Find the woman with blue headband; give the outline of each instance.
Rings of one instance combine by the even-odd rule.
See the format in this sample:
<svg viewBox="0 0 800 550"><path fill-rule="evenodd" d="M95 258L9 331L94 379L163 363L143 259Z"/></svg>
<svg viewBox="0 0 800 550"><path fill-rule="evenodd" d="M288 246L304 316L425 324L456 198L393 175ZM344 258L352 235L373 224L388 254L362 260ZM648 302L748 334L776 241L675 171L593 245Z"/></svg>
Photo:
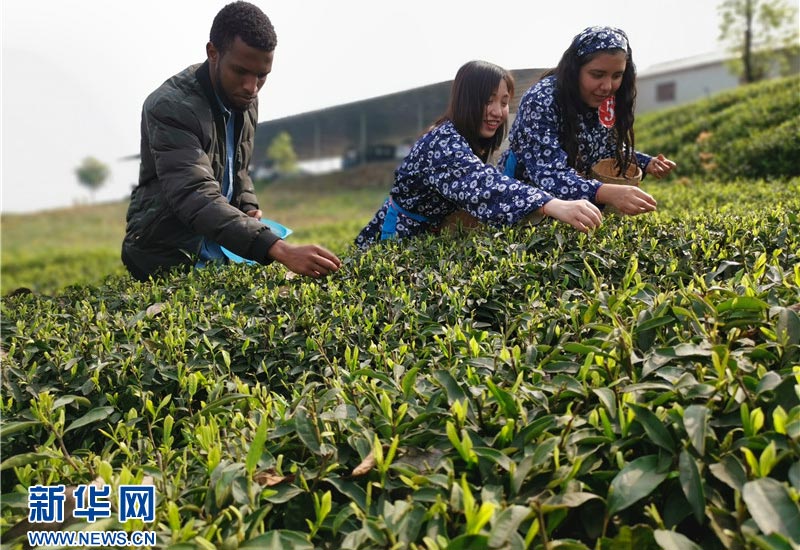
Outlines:
<svg viewBox="0 0 800 550"><path fill-rule="evenodd" d="M622 30L610 27L589 27L575 37L556 68L546 73L522 98L509 135L509 148L500 158L500 167L518 179L528 182L560 199L586 199L596 204L613 206L620 213L633 215L656 210L656 201L637 186L603 183L592 176L592 169L602 159L613 159L618 175L630 174L629 168L639 167L644 173L660 178L670 173L676 164L662 155L652 157L634 150L634 108L636 71L627 37Z"/></svg>

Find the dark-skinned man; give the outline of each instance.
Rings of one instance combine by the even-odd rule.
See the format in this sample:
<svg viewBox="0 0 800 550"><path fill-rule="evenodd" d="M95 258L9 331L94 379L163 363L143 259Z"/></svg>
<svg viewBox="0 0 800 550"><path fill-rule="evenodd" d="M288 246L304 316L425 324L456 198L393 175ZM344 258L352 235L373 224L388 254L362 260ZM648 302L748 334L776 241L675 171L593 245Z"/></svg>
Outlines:
<svg viewBox="0 0 800 550"><path fill-rule="evenodd" d="M259 8L247 2L239 1L227 5L215 16L206 48L207 61L190 67L166 81L147 98L143 107L141 130L141 159L139 184L132 192L121 259L134 278L142 280L165 273L174 268L188 269L226 260L221 247L225 247L237 255L264 264L277 261L296 273L313 277L322 277L338 269L341 263L333 253L317 245L292 245L283 241L259 220L262 216L248 172L258 120L258 94L271 71L277 38L270 20Z"/></svg>

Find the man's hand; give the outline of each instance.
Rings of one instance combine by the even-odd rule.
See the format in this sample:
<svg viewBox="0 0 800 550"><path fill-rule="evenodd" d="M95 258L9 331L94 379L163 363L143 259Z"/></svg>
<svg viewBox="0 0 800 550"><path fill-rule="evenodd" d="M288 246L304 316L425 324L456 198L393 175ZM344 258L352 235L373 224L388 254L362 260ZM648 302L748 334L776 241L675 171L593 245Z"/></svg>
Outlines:
<svg viewBox="0 0 800 550"><path fill-rule="evenodd" d="M656 202L653 197L638 187L629 185L609 184L602 184L597 191L596 196L597 203L609 205L614 208L620 213L630 215L636 215L656 210Z"/></svg>
<svg viewBox="0 0 800 550"><path fill-rule="evenodd" d="M596 206L587 200L563 200L554 198L549 201L541 208L541 212L546 215L567 223L580 231L585 233L600 226L602 222L602 214Z"/></svg>
<svg viewBox="0 0 800 550"><path fill-rule="evenodd" d="M253 217L257 219L261 219L262 217L262 212L259 208L255 210L251 210L246 212L246 216Z"/></svg>
<svg viewBox="0 0 800 550"><path fill-rule="evenodd" d="M282 240L278 240L268 251L268 256L284 265L293 272L301 275L305 275L315 278L323 277L339 269L341 262L337 256L324 248L316 245L291 245Z"/></svg>

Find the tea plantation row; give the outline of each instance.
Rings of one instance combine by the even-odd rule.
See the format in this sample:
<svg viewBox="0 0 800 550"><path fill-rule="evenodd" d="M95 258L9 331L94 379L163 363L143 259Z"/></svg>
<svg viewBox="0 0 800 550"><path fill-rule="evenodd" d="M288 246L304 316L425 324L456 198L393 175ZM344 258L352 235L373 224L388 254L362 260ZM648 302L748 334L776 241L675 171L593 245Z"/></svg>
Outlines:
<svg viewBox="0 0 800 550"><path fill-rule="evenodd" d="M560 224L419 239L347 255L341 271L322 282L286 277L282 267L208 269L149 285L112 277L101 287L73 287L54 297L27 294L2 300L2 519L4 544L27 530L27 487L38 484L154 483L158 499L155 523L99 521L91 529L156 530L160 547L183 548L652 549L795 548L800 542L800 223L800 180L778 183L672 185L655 215L633 218L608 217L596 233L583 236Z"/></svg>
<svg viewBox="0 0 800 550"><path fill-rule="evenodd" d="M690 104L637 117L636 124L637 144L645 151L664 153L678 163L680 174L691 177L703 176L723 179L746 178L783 178L800 176L800 165L797 161L800 150L800 75L787 78L770 80L736 88Z"/></svg>

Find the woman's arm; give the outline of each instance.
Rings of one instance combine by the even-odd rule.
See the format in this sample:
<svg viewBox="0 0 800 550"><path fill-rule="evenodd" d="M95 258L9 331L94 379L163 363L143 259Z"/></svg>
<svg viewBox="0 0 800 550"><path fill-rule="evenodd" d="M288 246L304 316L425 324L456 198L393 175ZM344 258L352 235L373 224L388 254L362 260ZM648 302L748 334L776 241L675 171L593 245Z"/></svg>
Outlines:
<svg viewBox="0 0 800 550"><path fill-rule="evenodd" d="M428 184L433 186L439 194L481 222L496 226L513 225L528 215L538 210L552 198L548 193L534 186L525 184L503 174L496 167L486 164L473 152L464 138L458 133L454 132L446 137L441 137L431 144L432 150L428 157L434 159L429 167L430 174L427 178Z"/></svg>
<svg viewBox="0 0 800 550"><path fill-rule="evenodd" d="M443 161L437 164L435 170L438 175L434 180L440 193L472 217L465 225L471 225L474 219L494 225L511 225L529 220L537 215L546 215L567 223L584 232L599 226L602 221L602 215L596 206L585 200L566 201L552 197L547 192L504 175L496 167L486 164L467 148L460 155L448 154L441 156ZM448 223L464 223L465 217L459 216L448 219Z"/></svg>

